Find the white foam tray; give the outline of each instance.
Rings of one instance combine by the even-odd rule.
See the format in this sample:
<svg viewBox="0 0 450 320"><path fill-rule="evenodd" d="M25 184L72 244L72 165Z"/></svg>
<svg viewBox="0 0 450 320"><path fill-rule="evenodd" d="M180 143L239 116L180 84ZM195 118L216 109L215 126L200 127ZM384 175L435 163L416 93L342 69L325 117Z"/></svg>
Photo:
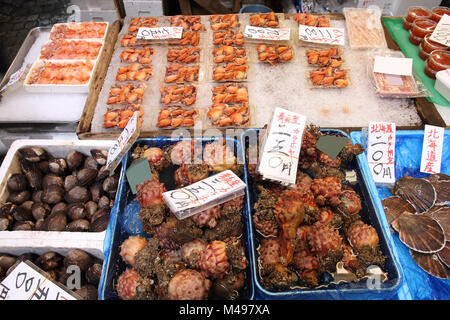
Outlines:
<svg viewBox="0 0 450 320"><path fill-rule="evenodd" d="M77 248L84 250L103 260L103 244L105 237L106 231L100 232L79 232L57 231L0 231L0 252L16 254L16 252L34 252L39 253L43 251L60 250L64 252ZM4 203L9 194L6 185L8 178L15 173L20 173L20 166L17 152L19 148L34 146L41 147L48 151L55 157L65 157L70 150L76 150L85 154L90 154L90 149L96 148L109 149L115 141L109 140L33 140L17 140L13 142L0 168L0 203Z"/></svg>

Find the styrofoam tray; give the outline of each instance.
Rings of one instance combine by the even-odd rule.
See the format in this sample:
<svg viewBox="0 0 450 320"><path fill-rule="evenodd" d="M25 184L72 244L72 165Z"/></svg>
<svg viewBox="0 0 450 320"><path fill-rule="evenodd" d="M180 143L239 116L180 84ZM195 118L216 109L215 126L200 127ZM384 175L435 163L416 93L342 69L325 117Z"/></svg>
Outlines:
<svg viewBox="0 0 450 320"><path fill-rule="evenodd" d="M96 23L106 24L105 33L103 37L101 38L63 38L66 39L77 39L81 40L82 39L99 39L103 41L105 40L107 33L109 29L109 22L107 21L96 22L94 21ZM50 33L49 39L51 39L51 34L55 32L53 31L60 25L68 25L68 26L72 23L57 23L55 24L54 24L50 32Z"/></svg>
<svg viewBox="0 0 450 320"><path fill-rule="evenodd" d="M92 251L95 256L103 259L103 243L105 239L109 237L113 219L117 206L117 200L110 212L110 220L107 229L102 232L79 232L57 231L0 231L0 252L11 252L16 249L25 247L32 249L37 249L45 247L51 249L60 249L64 248L69 249L79 248L88 252ZM48 151L55 157L65 157L70 150L75 150L89 155L91 149L96 148L108 149L113 145L114 141L104 140L36 140L16 140L11 146L0 168L0 203L5 201L9 193L6 186L6 182L12 174L20 172L20 166L17 152L19 148L34 146L41 147ZM119 188L116 194L119 194Z"/></svg>

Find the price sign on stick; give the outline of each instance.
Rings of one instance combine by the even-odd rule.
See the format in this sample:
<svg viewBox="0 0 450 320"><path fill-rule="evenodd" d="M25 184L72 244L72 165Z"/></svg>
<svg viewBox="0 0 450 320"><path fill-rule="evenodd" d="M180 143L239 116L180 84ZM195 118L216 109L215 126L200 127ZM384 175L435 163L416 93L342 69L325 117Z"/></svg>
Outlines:
<svg viewBox="0 0 450 320"><path fill-rule="evenodd" d="M131 117L126 126L112 147L109 149L106 166L110 173L112 174L120 162L123 157L128 151L134 143L139 135L139 131L138 121L139 117L138 112L134 112L133 116Z"/></svg>
<svg viewBox="0 0 450 320"><path fill-rule="evenodd" d="M263 178L273 180L287 185L291 184L295 184L296 180L298 164L303 132L305 127L306 117L302 115L280 108L276 108L274 112L273 118L264 143L263 152L259 159L258 170Z"/></svg>
<svg viewBox="0 0 450 320"><path fill-rule="evenodd" d="M336 28L314 27L302 25L299 25L299 39L303 41L316 43L336 45L345 45L345 28Z"/></svg>
<svg viewBox="0 0 450 320"><path fill-rule="evenodd" d="M444 14L440 20L432 34L431 33L430 40L431 40L444 45L449 46L450 46L450 16L446 14Z"/></svg>
<svg viewBox="0 0 450 320"><path fill-rule="evenodd" d="M52 281L48 274L44 272L32 263L28 261L23 261L15 267L13 271L0 283L0 300L76 300L82 298L63 286Z"/></svg>
<svg viewBox="0 0 450 320"><path fill-rule="evenodd" d="M395 138L396 130L395 123L381 122L370 122L369 125L367 158L372 175L376 184L384 185L389 185L395 183Z"/></svg>
<svg viewBox="0 0 450 320"><path fill-rule="evenodd" d="M177 39L181 39L182 35L183 29L182 27L164 27L152 28L142 27L138 29L137 39L152 40L158 40Z"/></svg>
<svg viewBox="0 0 450 320"><path fill-rule="evenodd" d="M163 198L166 204L178 219L183 219L210 208L225 202L230 201L237 197L244 195L244 191L246 184L235 174L230 169L217 174L190 185L186 187L169 191L163 193Z"/></svg>
<svg viewBox="0 0 450 320"><path fill-rule="evenodd" d="M422 153L420 171L421 172L433 174L436 173L440 173L441 165L442 154L444 135L444 128L429 125L425 125L424 132L424 136Z"/></svg>
<svg viewBox="0 0 450 320"><path fill-rule="evenodd" d="M244 33L244 37L251 39L266 40L273 40L277 41L286 40L290 40L290 28L282 28L278 29L270 28L255 27L253 26L247 25Z"/></svg>

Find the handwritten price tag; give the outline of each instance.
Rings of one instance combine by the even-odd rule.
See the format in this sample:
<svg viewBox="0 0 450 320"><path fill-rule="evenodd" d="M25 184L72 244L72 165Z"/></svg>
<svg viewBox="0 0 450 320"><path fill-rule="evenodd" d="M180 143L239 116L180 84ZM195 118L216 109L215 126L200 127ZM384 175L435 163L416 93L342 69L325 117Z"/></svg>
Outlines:
<svg viewBox="0 0 450 320"><path fill-rule="evenodd" d="M128 151L134 143L139 135L138 116L138 112L135 112L128 122L126 126L112 147L108 150L108 156L106 166L109 171L112 174L120 162L123 157Z"/></svg>
<svg viewBox="0 0 450 320"><path fill-rule="evenodd" d="M17 71L11 75L9 80L7 84L2 88L1 87L0 92L4 90L15 83L20 80L20 79L24 73L26 69L26 66L23 66Z"/></svg>
<svg viewBox="0 0 450 320"><path fill-rule="evenodd" d="M395 183L395 140L396 128L395 123L381 122L370 122L369 125L367 156L370 170L376 184L385 185L389 185Z"/></svg>
<svg viewBox="0 0 450 320"><path fill-rule="evenodd" d="M253 26L247 25L244 33L244 37L251 39L266 40L273 40L277 41L286 40L290 40L290 28L282 28L278 29L270 28L255 27Z"/></svg>
<svg viewBox="0 0 450 320"><path fill-rule="evenodd" d="M258 165L258 171L264 178L276 181L286 185L295 184L296 180L298 163L302 140L302 137L306 121L306 117L282 108L276 108L274 112L273 118L264 143L263 152Z"/></svg>
<svg viewBox="0 0 450 320"><path fill-rule="evenodd" d="M444 14L430 37L430 40L437 42L444 45L449 46L450 44L450 16L446 14Z"/></svg>
<svg viewBox="0 0 450 320"><path fill-rule="evenodd" d="M178 219L183 219L205 210L243 195L246 184L235 174L230 169L217 174L195 183L183 188L169 191L163 193L163 198L166 204Z"/></svg>
<svg viewBox="0 0 450 320"><path fill-rule="evenodd" d="M70 293L68 289L64 289L62 285L54 283L43 271L29 261L24 261L17 265L14 269L0 284L0 300L77 300L74 294Z"/></svg>
<svg viewBox="0 0 450 320"><path fill-rule="evenodd" d="M429 125L425 125L424 132L424 136L422 154L420 172L428 173L432 174L436 173L440 173L441 165L442 154L444 135L444 128Z"/></svg>
<svg viewBox="0 0 450 320"><path fill-rule="evenodd" d="M177 39L181 39L182 35L183 29L182 27L164 27L152 28L142 27L138 29L137 39L152 40L158 40Z"/></svg>
<svg viewBox="0 0 450 320"><path fill-rule="evenodd" d="M341 45L345 45L345 28L334 28L314 27L302 25L299 25L299 39L303 41L325 44Z"/></svg>

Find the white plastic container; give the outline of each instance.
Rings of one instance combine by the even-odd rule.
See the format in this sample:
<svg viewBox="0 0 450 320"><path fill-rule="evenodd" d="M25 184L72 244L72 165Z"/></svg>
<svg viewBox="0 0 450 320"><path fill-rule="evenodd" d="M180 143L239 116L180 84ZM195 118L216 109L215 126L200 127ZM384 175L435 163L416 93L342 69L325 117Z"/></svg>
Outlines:
<svg viewBox="0 0 450 320"><path fill-rule="evenodd" d="M450 101L450 69L446 69L448 70L444 70L437 72L436 76L435 89L444 97L449 101Z"/></svg>
<svg viewBox="0 0 450 320"><path fill-rule="evenodd" d="M116 10L115 1L113 0L70 0L71 4L79 6L81 10L88 10L92 11L95 10Z"/></svg>
<svg viewBox="0 0 450 320"><path fill-rule="evenodd" d="M32 252L46 248L46 251L57 250L69 250L77 248L84 250L98 257L103 259L103 243L107 231L99 232L80 232L58 231L0 231L0 252L11 253L27 248L28 252ZM4 203L9 194L6 185L8 178L15 173L20 173L20 166L17 152L19 148L34 146L41 147L49 152L55 157L65 157L70 150L76 150L85 154L90 154L90 150L95 148L108 150L113 145L114 141L110 140L16 140L9 149L0 168L0 203Z"/></svg>
<svg viewBox="0 0 450 320"><path fill-rule="evenodd" d="M112 10L94 9L96 10L81 10L80 13L80 20L83 21L108 22L112 24L116 20L120 19L120 15L116 9Z"/></svg>
<svg viewBox="0 0 450 320"><path fill-rule="evenodd" d="M123 0L126 16L163 16L163 5L162 1L143 1Z"/></svg>

